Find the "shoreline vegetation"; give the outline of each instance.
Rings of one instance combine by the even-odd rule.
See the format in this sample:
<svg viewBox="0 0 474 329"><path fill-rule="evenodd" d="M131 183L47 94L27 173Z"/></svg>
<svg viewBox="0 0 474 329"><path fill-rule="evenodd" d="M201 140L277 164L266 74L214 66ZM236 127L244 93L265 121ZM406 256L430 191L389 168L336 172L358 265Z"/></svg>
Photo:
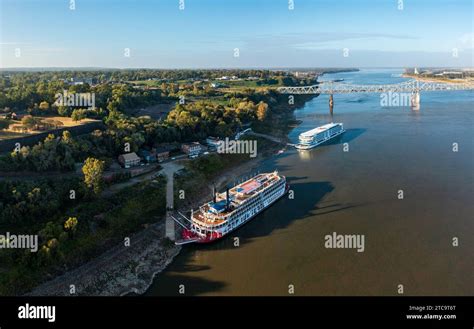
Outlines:
<svg viewBox="0 0 474 329"><path fill-rule="evenodd" d="M103 193L121 184L100 181L101 173L112 165L118 154L123 153L124 141L135 152L154 143L187 142L202 139L209 135L230 136L241 124L248 123L256 133L265 133L286 141L288 132L299 123L294 119L293 110L301 107L317 95L297 95L290 104L287 96L278 94L274 88L287 83L293 85L315 83L322 70L312 77L305 75L296 79L289 73L253 70L215 71L151 71L138 71L101 74L100 79L139 80L146 76L159 76L159 80L149 80L146 87L133 87L129 84L103 82L90 88L88 84L73 85L71 90L79 92L95 92L98 105L96 111L79 113L104 122L105 129L82 136L73 136L66 131L60 136L51 135L40 143L0 157L0 172L23 172L21 181L5 175L0 182L0 230L38 234L40 238L40 251L36 254L26 253L22 250L0 250L0 295L125 295L129 293L142 294L147 290L155 275L163 270L182 249L164 237L165 197L165 175L153 175L110 193ZM260 162L285 147L259 137L251 137L257 139L258 153L257 158L249 158L249 154L213 154L181 162L186 168L175 177L175 188L187 191L185 201L175 197L175 208L185 212L209 200L212 184L221 189L244 175L248 176ZM27 117L59 115L70 116L78 111L68 108L52 108L49 96L64 85L55 74L40 72L39 77L33 73L8 76L0 81L0 88L6 90L2 105L10 104L12 110L29 107ZM128 115L126 109L145 107L164 101L177 103L163 120ZM196 80L199 75L208 77L207 81L223 74L249 76L259 75L257 82L237 78L231 86L231 90L210 89L207 84ZM23 83L25 78L36 82L41 93L32 91L18 98L15 85ZM39 105L30 103L30 99L48 99ZM190 102L182 105L177 102L183 96ZM88 77L88 72L75 73ZM76 166L83 162L82 171ZM185 75L192 79L183 82ZM56 178L50 173L58 173Z"/></svg>

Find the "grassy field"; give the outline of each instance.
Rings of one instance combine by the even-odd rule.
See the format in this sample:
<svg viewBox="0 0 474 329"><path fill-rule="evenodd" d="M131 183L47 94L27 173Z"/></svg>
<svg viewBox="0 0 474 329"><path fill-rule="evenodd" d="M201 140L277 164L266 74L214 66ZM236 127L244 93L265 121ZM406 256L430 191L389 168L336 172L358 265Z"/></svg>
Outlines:
<svg viewBox="0 0 474 329"><path fill-rule="evenodd" d="M222 82L216 81L216 83L221 83L225 86L219 89L220 91L227 92L240 92L245 89L252 89L257 92L276 88L280 86L273 84L268 84L262 83L258 84L258 81L254 80L231 80L229 81L224 81Z"/></svg>
<svg viewBox="0 0 474 329"><path fill-rule="evenodd" d="M137 85L142 85L150 87L160 87L162 83L161 81L153 80L139 80L135 81L126 81L129 83Z"/></svg>
<svg viewBox="0 0 474 329"><path fill-rule="evenodd" d="M8 129L0 130L0 140L5 140L15 138L47 132L55 128L44 130L32 130L24 131L22 128L22 124L18 121L14 121L9 127ZM69 117L51 116L46 117L34 117L40 119L45 122L57 122L57 128L65 128L83 125L94 122L99 122L99 120L88 119L84 119L79 121L74 121Z"/></svg>
<svg viewBox="0 0 474 329"><path fill-rule="evenodd" d="M259 87L262 85L257 85L257 81L255 80L230 80L221 82L224 84L230 86L228 87L241 88L254 88ZM215 81L215 83L219 83L219 81Z"/></svg>

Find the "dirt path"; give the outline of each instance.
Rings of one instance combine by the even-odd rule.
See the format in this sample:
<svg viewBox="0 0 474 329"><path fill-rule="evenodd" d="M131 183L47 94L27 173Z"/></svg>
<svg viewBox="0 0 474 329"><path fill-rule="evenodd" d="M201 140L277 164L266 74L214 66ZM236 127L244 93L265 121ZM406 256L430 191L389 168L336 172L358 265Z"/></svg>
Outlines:
<svg viewBox="0 0 474 329"><path fill-rule="evenodd" d="M170 162L163 165L163 169L162 173L166 175L167 180L166 191L166 221L165 236L174 242L176 238L175 225L174 219L172 219L170 211L174 208L174 173L183 168L185 168L182 165L175 162Z"/></svg>

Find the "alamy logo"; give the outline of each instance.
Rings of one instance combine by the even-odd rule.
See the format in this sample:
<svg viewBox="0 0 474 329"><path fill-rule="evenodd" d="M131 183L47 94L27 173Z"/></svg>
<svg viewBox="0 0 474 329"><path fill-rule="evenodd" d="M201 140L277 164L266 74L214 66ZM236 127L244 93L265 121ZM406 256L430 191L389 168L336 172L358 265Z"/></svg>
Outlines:
<svg viewBox="0 0 474 329"><path fill-rule="evenodd" d="M257 140L230 140L227 136L225 139L218 142L217 151L218 153L235 154L249 154L251 158L256 157L257 153Z"/></svg>
<svg viewBox="0 0 474 329"><path fill-rule="evenodd" d="M412 94L410 93L402 92L398 93L389 91L391 92L381 93L380 96L380 105L383 107L408 107L412 105L413 103Z"/></svg>
<svg viewBox="0 0 474 329"><path fill-rule="evenodd" d="M31 252L37 252L38 248L38 235L22 235L10 234L10 232L6 232L4 235L0 235L0 249L30 249Z"/></svg>
<svg viewBox="0 0 474 329"><path fill-rule="evenodd" d="M70 93L66 90L64 90L63 93L58 93L54 96L56 100L54 104L58 106L79 107L86 108L93 110L95 109L95 93Z"/></svg>
<svg viewBox="0 0 474 329"><path fill-rule="evenodd" d="M356 249L357 249L357 252L363 252L365 249L365 235L344 235L334 232L330 235L325 235L325 247L328 248Z"/></svg>
<svg viewBox="0 0 474 329"><path fill-rule="evenodd" d="M27 304L18 308L18 319L46 319L50 322L55 322L55 306L35 306Z"/></svg>

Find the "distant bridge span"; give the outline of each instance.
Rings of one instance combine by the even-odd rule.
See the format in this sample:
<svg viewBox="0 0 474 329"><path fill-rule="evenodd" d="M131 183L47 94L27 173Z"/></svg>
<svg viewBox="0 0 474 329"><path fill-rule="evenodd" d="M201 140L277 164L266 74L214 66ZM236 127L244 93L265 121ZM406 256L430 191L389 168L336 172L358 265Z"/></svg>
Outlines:
<svg viewBox="0 0 474 329"><path fill-rule="evenodd" d="M474 85L462 83L450 83L425 82L414 80L410 80L408 81L396 84L372 85L364 85L350 84L335 82L323 82L319 85L315 85L299 87L280 87L276 89L281 93L286 94L337 94L360 93L374 93L397 92L407 92L416 93L422 91L438 91L461 90L474 90Z"/></svg>
<svg viewBox="0 0 474 329"><path fill-rule="evenodd" d="M397 84L366 85L349 84L336 82L323 82L317 85L294 87L290 86L276 88L280 93L285 94L297 95L298 94L330 94L329 103L331 115L333 112L333 107L334 103L333 96L335 94L366 93L411 93L411 97L410 101L411 105L414 109L419 109L420 101L420 91L443 91L466 90L474 90L474 85L465 83L450 83L426 82L415 80L411 80Z"/></svg>

